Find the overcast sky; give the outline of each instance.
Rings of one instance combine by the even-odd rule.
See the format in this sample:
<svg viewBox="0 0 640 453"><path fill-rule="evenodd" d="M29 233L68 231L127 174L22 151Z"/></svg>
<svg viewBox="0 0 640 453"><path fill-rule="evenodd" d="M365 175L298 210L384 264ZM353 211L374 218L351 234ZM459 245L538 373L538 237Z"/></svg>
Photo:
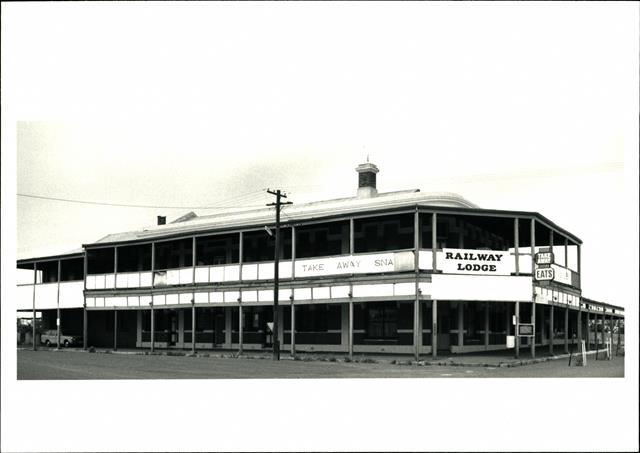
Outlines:
<svg viewBox="0 0 640 453"><path fill-rule="evenodd" d="M621 250L603 236L607 218L618 218L625 210L623 169L631 115L638 104L632 93L636 82L634 22L622 20L629 7L560 6L550 9L518 5L369 5L364 11L355 4L326 5L313 3L302 6L270 5L156 5L152 8L115 8L111 5L40 5L16 9L5 26L16 41L4 58L20 82L13 94L20 123L17 128L17 191L22 194L111 203L162 206L258 206L270 201L265 187L287 190L293 203L356 194L355 166L369 158L380 167L380 191L419 188L423 191L455 191L484 208L536 210L583 239L583 280L585 296L622 305L625 297L608 284L619 271L601 262L621 262ZM190 209L150 209L92 206L18 197L17 204L17 250L20 257L71 250L113 232L135 229L155 222L155 215L179 216Z"/></svg>
<svg viewBox="0 0 640 453"><path fill-rule="evenodd" d="M158 214L174 218L198 206L260 206L272 200L263 192L266 187L287 190L293 203L356 195L356 166L368 158L379 166L378 191L419 188L423 191L453 191L484 208L537 211L582 239L583 295L618 305L636 304L627 286L615 284L622 278L637 279L638 3L599 4L477 3L257 3L192 3L128 4L107 2L98 4L21 4L2 7L3 152L2 157L3 231L7 215L17 219L16 253L22 257L70 250L108 234L153 224ZM15 197L14 187L22 194L121 204L186 207L145 209L98 206ZM635 273L623 269L633 255ZM216 211L195 209L199 215Z"/></svg>

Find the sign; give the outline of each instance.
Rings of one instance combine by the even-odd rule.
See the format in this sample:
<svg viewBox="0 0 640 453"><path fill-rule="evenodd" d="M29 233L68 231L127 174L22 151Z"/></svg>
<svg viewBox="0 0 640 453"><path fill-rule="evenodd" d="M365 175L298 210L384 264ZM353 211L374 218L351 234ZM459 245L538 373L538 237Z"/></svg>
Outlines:
<svg viewBox="0 0 640 453"><path fill-rule="evenodd" d="M407 252L401 252L377 254L355 255L350 255L313 259L295 260L295 277L305 277L347 274L414 271L414 253L410 251Z"/></svg>
<svg viewBox="0 0 640 453"><path fill-rule="evenodd" d="M509 335L507 335L506 340L506 348L515 348L515 336Z"/></svg>
<svg viewBox="0 0 640 453"><path fill-rule="evenodd" d="M534 335L534 324L518 324L518 336L533 337Z"/></svg>
<svg viewBox="0 0 640 453"><path fill-rule="evenodd" d="M551 252L541 252L535 254L535 264L539 265L552 264L554 261L554 254Z"/></svg>
<svg viewBox="0 0 640 453"><path fill-rule="evenodd" d="M534 277L535 275L535 280L540 281L547 281L552 280L554 279L554 275L555 273L553 268L537 268L536 267Z"/></svg>
<svg viewBox="0 0 640 453"><path fill-rule="evenodd" d="M444 273L457 274L496 275L511 275L513 262L509 251L482 250L466 249L454 249L444 248L437 265Z"/></svg>
<svg viewBox="0 0 640 453"><path fill-rule="evenodd" d="M515 315L512 315L512 324L515 325L517 324L516 317Z"/></svg>
<svg viewBox="0 0 640 453"><path fill-rule="evenodd" d="M60 318L56 318L56 326L60 326Z"/></svg>
<svg viewBox="0 0 640 453"><path fill-rule="evenodd" d="M568 269L553 264L551 268L554 270L554 275L553 280L567 285L571 285L571 271Z"/></svg>

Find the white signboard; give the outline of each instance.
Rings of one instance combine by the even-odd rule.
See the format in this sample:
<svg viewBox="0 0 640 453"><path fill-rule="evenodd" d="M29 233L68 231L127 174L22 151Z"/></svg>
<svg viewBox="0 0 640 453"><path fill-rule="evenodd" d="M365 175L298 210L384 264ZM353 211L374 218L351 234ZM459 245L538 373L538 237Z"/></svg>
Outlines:
<svg viewBox="0 0 640 453"><path fill-rule="evenodd" d="M535 271L535 280L541 281L552 280L554 279L554 275L555 273L553 268L536 268Z"/></svg>
<svg viewBox="0 0 640 453"><path fill-rule="evenodd" d="M554 257L552 252L540 252L535 254L535 260L536 264L552 264L554 260Z"/></svg>
<svg viewBox="0 0 640 453"><path fill-rule="evenodd" d="M296 260L295 265L295 278L317 276L347 274L366 273L376 273L410 271L414 270L414 253L410 252L403 252L376 254L358 255L351 255L313 259Z"/></svg>
<svg viewBox="0 0 640 453"><path fill-rule="evenodd" d="M554 275L553 280L567 285L571 285L571 271L565 268L555 265L551 265L554 271Z"/></svg>
<svg viewBox="0 0 640 453"><path fill-rule="evenodd" d="M512 270L512 259L509 251L480 250L468 249L454 249L444 248L441 258L438 262L438 269L442 269L443 273L452 274L501 275L510 275Z"/></svg>

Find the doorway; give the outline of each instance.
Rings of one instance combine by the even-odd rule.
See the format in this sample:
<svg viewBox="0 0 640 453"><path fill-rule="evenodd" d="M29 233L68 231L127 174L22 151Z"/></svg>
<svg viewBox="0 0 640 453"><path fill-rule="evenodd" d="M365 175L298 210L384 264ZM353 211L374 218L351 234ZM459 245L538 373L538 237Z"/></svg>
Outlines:
<svg viewBox="0 0 640 453"><path fill-rule="evenodd" d="M452 311L450 306L451 302L442 303L444 302L438 302L437 313L437 326L438 332L437 351L450 351L450 315Z"/></svg>
<svg viewBox="0 0 640 453"><path fill-rule="evenodd" d="M178 341L178 311L174 309L168 310L168 314L169 320L168 318L169 331L168 346L175 346Z"/></svg>

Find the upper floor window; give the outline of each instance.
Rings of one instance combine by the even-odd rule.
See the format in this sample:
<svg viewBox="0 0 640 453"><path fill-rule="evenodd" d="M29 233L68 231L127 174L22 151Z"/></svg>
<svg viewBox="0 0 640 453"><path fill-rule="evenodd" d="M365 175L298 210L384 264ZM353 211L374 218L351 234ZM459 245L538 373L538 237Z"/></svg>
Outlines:
<svg viewBox="0 0 640 453"><path fill-rule="evenodd" d="M104 248L90 249L86 251L87 259L87 273L91 275L94 274L102 274L113 273L115 269L115 252L113 247Z"/></svg>
<svg viewBox="0 0 640 453"><path fill-rule="evenodd" d="M75 258L73 259L63 259L60 261L61 269L61 281L76 281L84 279L84 258Z"/></svg>
<svg viewBox="0 0 640 453"><path fill-rule="evenodd" d="M349 252L349 221L342 221L340 222L322 223L318 224L296 227L296 258L306 258L348 254Z"/></svg>
<svg viewBox="0 0 640 453"><path fill-rule="evenodd" d="M215 235L196 238L196 257L197 265L215 265L239 263L239 239L240 235L237 232L232 234Z"/></svg>
<svg viewBox="0 0 640 453"><path fill-rule="evenodd" d="M252 262L273 261L275 256L275 230L271 228L273 234L269 235L265 230L253 231L247 232L243 234L243 261L248 263ZM280 228L281 240L281 259L287 260L291 260L291 227Z"/></svg>
<svg viewBox="0 0 640 453"><path fill-rule="evenodd" d="M134 272L151 271L151 244L143 244L141 245L135 245L118 247L117 266L117 272Z"/></svg>
<svg viewBox="0 0 640 453"><path fill-rule="evenodd" d="M356 253L385 251L409 249L414 247L414 214L410 213L358 219L354 219L354 247Z"/></svg>

